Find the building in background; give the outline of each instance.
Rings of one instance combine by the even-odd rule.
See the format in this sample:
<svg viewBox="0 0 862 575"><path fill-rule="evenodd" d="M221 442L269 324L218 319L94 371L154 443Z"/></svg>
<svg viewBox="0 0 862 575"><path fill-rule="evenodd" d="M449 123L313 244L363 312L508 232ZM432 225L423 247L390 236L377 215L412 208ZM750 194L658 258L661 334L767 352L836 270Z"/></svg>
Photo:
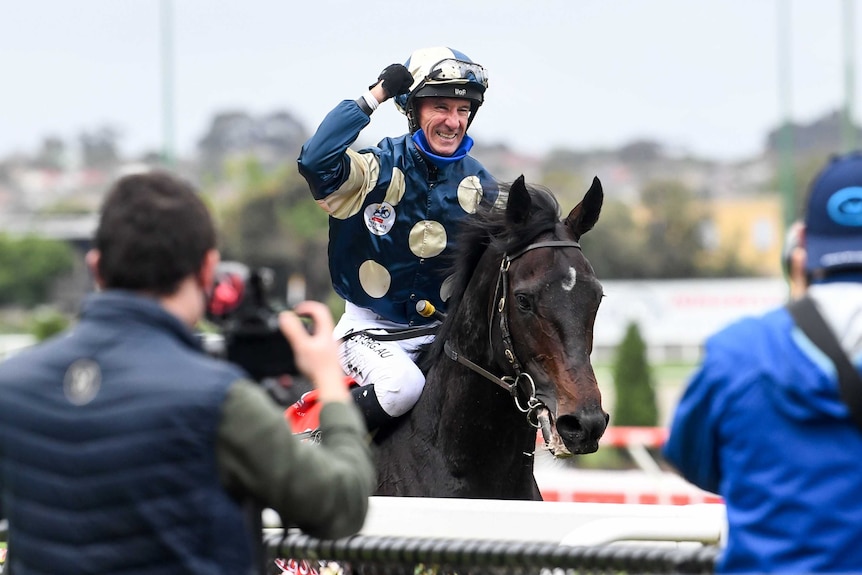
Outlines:
<svg viewBox="0 0 862 575"><path fill-rule="evenodd" d="M761 276L781 276L781 256L785 232L782 220L782 209L780 197L776 194L765 195L739 196L712 199L706 202L707 218L704 230L704 243L708 250L718 253L733 253L742 265Z"/></svg>

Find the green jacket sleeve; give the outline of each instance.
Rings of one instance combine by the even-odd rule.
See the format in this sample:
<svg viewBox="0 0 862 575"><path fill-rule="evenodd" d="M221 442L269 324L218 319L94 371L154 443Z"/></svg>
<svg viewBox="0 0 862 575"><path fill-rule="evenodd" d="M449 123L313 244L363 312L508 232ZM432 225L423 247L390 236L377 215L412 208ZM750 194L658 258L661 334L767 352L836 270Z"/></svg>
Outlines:
<svg viewBox="0 0 862 575"><path fill-rule="evenodd" d="M285 527L296 526L315 538L332 539L353 535L362 528L368 508L368 498L376 486L376 476L366 431L360 414L352 404L334 402L323 405L320 417L321 443L315 444L300 441L294 436L285 419L283 409L276 405L261 387L249 381L237 381L229 390L223 409L217 440L218 463L222 481L230 491L251 495L261 504L278 512Z"/></svg>

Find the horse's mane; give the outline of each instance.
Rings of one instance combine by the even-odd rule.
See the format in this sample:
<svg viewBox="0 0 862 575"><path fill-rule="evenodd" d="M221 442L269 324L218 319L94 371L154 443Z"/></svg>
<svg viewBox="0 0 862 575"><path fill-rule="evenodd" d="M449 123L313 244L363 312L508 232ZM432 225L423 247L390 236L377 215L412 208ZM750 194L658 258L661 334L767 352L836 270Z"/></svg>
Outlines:
<svg viewBox="0 0 862 575"><path fill-rule="evenodd" d="M463 219L456 232L457 241L447 276L452 276L451 296L447 303L447 317L453 317L481 259L489 247L501 254L515 252L528 245L540 234L553 230L560 221L560 206L550 190L542 186L526 185L531 200L529 213L520 224L512 224L505 208L497 208L483 202L474 214ZM432 345L423 356L420 367L426 372L442 353L443 345L452 329L453 321L444 321ZM499 196L508 198L512 184L506 183L499 186Z"/></svg>

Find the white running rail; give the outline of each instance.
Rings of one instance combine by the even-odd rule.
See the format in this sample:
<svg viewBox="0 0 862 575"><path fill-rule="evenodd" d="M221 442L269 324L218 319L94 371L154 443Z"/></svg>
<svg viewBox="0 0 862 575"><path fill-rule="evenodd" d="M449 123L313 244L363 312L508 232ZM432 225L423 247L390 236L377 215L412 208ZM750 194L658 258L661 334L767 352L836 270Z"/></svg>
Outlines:
<svg viewBox="0 0 862 575"><path fill-rule="evenodd" d="M368 516L360 535L426 538L444 538L556 543L567 545L595 545L626 541L659 542L692 542L706 544L721 544L726 530L725 508L723 504L652 505L601 503L512 501L434 498L371 497ZM277 515L269 510L264 517L264 525L271 528L280 527Z"/></svg>

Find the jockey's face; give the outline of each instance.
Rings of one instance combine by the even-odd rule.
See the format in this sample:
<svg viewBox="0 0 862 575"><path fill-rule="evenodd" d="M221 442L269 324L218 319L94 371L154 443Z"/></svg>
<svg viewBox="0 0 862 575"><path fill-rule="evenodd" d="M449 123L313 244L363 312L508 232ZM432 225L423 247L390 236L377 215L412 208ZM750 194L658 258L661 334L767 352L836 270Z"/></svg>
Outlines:
<svg viewBox="0 0 862 575"><path fill-rule="evenodd" d="M432 152L440 156L451 156L459 147L466 131L471 109L471 101L467 99L443 97L424 97L418 99L418 122L425 135Z"/></svg>

